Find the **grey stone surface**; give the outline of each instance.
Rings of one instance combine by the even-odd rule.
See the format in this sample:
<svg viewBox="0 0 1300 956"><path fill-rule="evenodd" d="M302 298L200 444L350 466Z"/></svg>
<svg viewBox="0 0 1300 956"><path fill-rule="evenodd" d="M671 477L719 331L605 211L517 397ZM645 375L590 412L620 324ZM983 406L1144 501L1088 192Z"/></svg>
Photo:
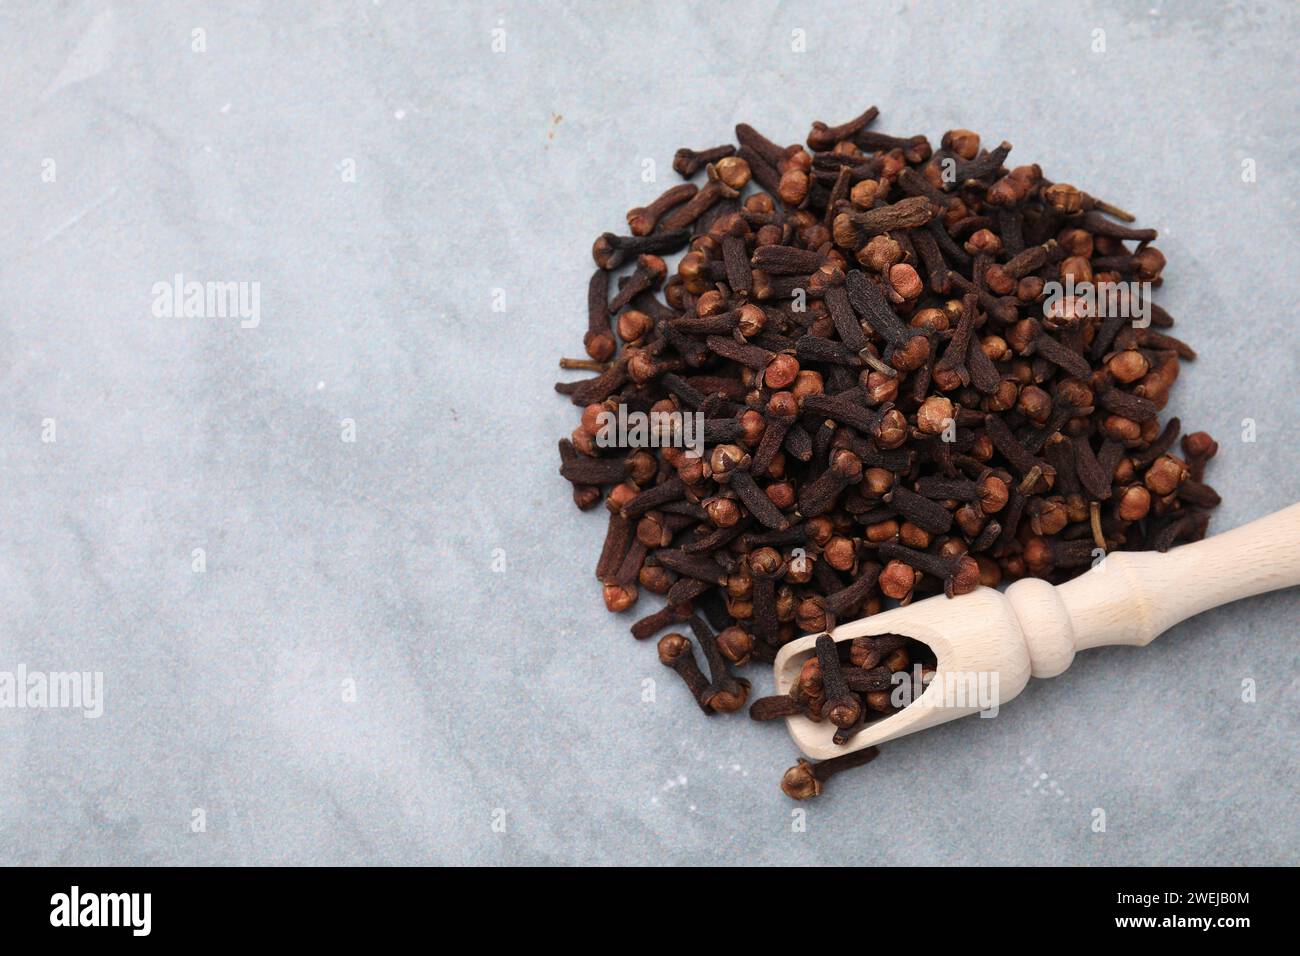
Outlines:
<svg viewBox="0 0 1300 956"><path fill-rule="evenodd" d="M579 348L591 239L664 186L674 148L723 142L740 119L793 143L815 116L836 122L875 102L886 130L934 135L959 124L1016 144L1013 156L1124 205L1157 229L1170 264L1161 297L1201 356L1185 368L1170 408L1223 443L1210 477L1226 498L1213 526L1225 530L1300 499L1297 449L1297 7L1283 3L707 5L320 3L85 3L0 6L0 303L0 669L102 671L106 710L98 720L65 710L0 710L0 863L758 863L1297 863L1297 594L1282 592L1197 617L1145 648L1092 651L1056 680L1036 682L996 720L959 722L889 746L875 764L808 805L805 833L775 784L795 753L783 730L738 718L704 721L657 662L603 607L591 575L603 519L574 512L556 468L554 441L573 427L574 410L551 391L556 357ZM260 283L260 322L155 316L153 286L173 277ZM659 184L641 182L644 159L658 163ZM1241 701L1242 678L1258 682L1257 702ZM1090 831L1094 807L1106 810L1107 832ZM642 702L645 680L658 680L657 703Z"/></svg>

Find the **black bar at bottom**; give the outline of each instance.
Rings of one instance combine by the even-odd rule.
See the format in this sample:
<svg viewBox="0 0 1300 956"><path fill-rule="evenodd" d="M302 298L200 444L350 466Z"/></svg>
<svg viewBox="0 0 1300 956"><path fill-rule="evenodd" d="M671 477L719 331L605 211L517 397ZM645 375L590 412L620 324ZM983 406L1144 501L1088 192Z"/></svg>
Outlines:
<svg viewBox="0 0 1300 956"><path fill-rule="evenodd" d="M999 938L1066 940L1144 936L1182 941L1191 934L1227 943L1256 928L1283 929L1281 910L1295 871L1280 869L1121 869L1099 868L987 869L866 869L844 872L827 867L809 873L777 872L770 868L704 873L676 867L671 873L545 874L510 869L212 868L0 868L0 920L7 942L75 935L80 942L151 939L211 942L261 940L337 944L439 930L467 916L481 927L486 916L502 935L531 934L540 940L566 925L569 933L584 928L590 919L632 921L649 940L662 930L665 944L678 946L662 917L689 901L711 899L734 914L728 921L738 935L749 920L761 914L753 939L770 941L771 923L787 920L790 934L827 929L831 913L876 927L864 940L895 927L911 945L944 939L990 942ZM857 930L840 926L838 938L852 938ZM1010 932L1044 935L1001 937Z"/></svg>

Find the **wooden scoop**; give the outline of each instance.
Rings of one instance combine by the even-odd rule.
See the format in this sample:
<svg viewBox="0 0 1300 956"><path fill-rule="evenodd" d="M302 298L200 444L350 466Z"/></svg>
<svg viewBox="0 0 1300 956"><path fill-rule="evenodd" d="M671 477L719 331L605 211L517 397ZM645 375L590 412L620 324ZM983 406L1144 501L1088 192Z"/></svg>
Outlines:
<svg viewBox="0 0 1300 956"><path fill-rule="evenodd" d="M1012 583L1004 593L986 587L952 599L941 595L837 627L831 634L837 642L880 633L899 633L926 643L938 657L936 677L922 695L903 710L867 725L842 746L831 741L836 729L828 720L816 723L801 715L786 719L795 744L811 759L824 759L861 749L981 711L978 687L997 688L996 705L1003 706L1022 691L1031 677L1054 677L1068 669L1077 651L1107 645L1146 645L1171 626L1208 609L1276 589L1300 584L1300 503L1225 533L1166 552L1114 552L1085 574L1059 586L1029 577ZM779 651L774 666L778 694L789 693L806 658L814 652L815 634L790 642Z"/></svg>

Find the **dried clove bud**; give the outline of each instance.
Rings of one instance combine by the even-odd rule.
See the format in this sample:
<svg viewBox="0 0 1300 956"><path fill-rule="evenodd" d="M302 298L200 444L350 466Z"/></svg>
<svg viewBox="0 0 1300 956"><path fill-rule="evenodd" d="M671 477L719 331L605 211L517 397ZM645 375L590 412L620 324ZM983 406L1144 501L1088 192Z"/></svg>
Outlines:
<svg viewBox="0 0 1300 956"><path fill-rule="evenodd" d="M799 800L820 796L824 789L827 780L836 773L869 763L879 755L879 747L869 747L842 756L834 757L816 764L800 759L797 764L786 771L781 782L781 789L789 797Z"/></svg>

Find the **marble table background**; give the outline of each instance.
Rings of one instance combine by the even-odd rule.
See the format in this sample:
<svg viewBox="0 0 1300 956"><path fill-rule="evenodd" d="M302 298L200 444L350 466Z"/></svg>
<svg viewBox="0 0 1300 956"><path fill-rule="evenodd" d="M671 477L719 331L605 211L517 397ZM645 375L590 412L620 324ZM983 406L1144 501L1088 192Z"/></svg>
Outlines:
<svg viewBox="0 0 1300 956"><path fill-rule="evenodd" d="M80 0L0 5L0 669L102 671L106 710L97 720L64 710L0 710L0 864L785 863L1016 864L1297 863L1297 593L1279 593L1197 617L1143 650L1112 648L1083 655L1066 675L1033 685L995 720L959 722L892 745L868 771L836 781L821 800L795 806L776 787L795 752L783 729L738 718L704 721L624 620L606 614L591 574L604 519L574 512L553 449L575 411L552 391L556 358L580 344L591 239L665 186L674 148L722 142L742 119L786 142L801 140L812 117L837 122L875 102L883 129L904 134L966 125L1157 226L1170 265L1160 299L1201 353L1180 378L1171 408L1222 443L1209 477L1226 499L1212 527L1225 530L1300 499L1297 445L1297 7L1280 2L1080 3L631 4L330 2L136 3ZM152 287L180 273L188 279L260 283L260 322L155 316Z"/></svg>

